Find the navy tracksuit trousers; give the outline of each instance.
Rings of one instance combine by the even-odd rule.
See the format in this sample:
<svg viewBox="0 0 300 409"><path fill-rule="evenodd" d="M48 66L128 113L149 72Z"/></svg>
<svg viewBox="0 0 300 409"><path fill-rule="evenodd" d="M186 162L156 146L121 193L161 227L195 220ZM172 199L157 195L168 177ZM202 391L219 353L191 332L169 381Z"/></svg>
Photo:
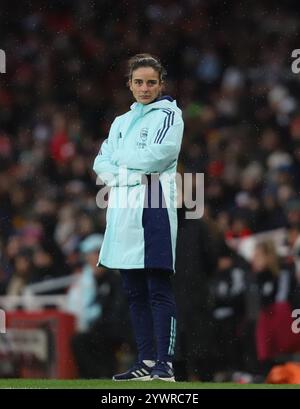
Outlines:
<svg viewBox="0 0 300 409"><path fill-rule="evenodd" d="M131 318L140 361L145 360L155 360L172 362L174 354L176 335L176 312L175 301L172 289L171 280L172 273L163 270L153 269L134 269L130 270L120 270L125 291L128 299Z"/></svg>

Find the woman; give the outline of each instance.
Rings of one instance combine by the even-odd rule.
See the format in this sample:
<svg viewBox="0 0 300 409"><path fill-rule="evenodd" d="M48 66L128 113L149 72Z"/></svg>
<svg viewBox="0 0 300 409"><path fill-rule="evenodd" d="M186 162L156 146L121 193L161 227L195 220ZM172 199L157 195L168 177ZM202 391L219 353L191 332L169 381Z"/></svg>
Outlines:
<svg viewBox="0 0 300 409"><path fill-rule="evenodd" d="M170 96L161 96L166 72L158 60L148 54L138 54L130 59L128 65L128 85L136 102L132 104L128 112L116 118L111 127L108 138L104 141L94 163L94 171L111 188L107 216L107 225L104 239L99 258L99 264L112 268L120 269L124 288L128 298L131 317L138 350L138 362L125 373L113 376L113 380L142 380L159 379L175 381L172 363L175 345L176 323L175 303L170 280L175 264L175 250L177 231L176 188L176 169L184 128L181 111Z"/></svg>
<svg viewBox="0 0 300 409"><path fill-rule="evenodd" d="M271 240L257 243L253 256L252 265L252 270L256 275L256 282L258 287L260 306L256 329L256 340L257 356L263 373L266 373L272 366L276 358L281 354L285 354L299 351L300 347L299 336L292 332L292 321L290 297L294 289L295 283L294 275L287 269L281 267L274 243Z"/></svg>

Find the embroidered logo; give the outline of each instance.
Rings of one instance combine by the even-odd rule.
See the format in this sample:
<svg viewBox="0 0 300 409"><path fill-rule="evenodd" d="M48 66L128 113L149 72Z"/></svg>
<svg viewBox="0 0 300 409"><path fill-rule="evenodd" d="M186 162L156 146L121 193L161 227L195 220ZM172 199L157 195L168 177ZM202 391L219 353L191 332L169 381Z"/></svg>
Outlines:
<svg viewBox="0 0 300 409"><path fill-rule="evenodd" d="M137 147L141 149L144 149L146 145L146 141L148 136L148 128L142 128L140 133L140 137L138 142L137 140Z"/></svg>
<svg viewBox="0 0 300 409"><path fill-rule="evenodd" d="M148 134L148 128L142 128L141 132L140 133L140 139L144 142L146 141Z"/></svg>

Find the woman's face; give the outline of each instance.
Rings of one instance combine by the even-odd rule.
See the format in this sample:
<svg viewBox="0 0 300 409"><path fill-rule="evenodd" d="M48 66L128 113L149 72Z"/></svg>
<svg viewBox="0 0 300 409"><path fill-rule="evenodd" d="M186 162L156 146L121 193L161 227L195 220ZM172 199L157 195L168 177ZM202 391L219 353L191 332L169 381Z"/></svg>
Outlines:
<svg viewBox="0 0 300 409"><path fill-rule="evenodd" d="M133 71L131 80L129 80L129 85L133 95L137 102L144 104L148 104L157 98L160 93L162 88L162 84L159 79L159 73L151 67L141 67Z"/></svg>
<svg viewBox="0 0 300 409"><path fill-rule="evenodd" d="M256 247L253 255L252 264L252 268L254 272L260 272L268 268L268 258L264 251L261 248L257 247Z"/></svg>

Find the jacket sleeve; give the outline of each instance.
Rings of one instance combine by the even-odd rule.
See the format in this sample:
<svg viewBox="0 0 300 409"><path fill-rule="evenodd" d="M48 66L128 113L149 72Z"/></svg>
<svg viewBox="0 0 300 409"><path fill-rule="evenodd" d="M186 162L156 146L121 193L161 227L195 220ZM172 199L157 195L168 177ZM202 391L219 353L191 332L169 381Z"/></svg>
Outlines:
<svg viewBox="0 0 300 409"><path fill-rule="evenodd" d="M115 166L126 166L130 170L138 170L146 174L149 173L161 173L170 167L175 160L177 160L180 150L184 126L182 119L178 118L175 122L168 125L166 122L162 123L160 129L158 130L153 142L143 149L138 150L118 149L112 154L111 161Z"/></svg>
<svg viewBox="0 0 300 409"><path fill-rule="evenodd" d="M94 161L93 168L94 171L101 179L107 186L133 186L141 183L141 172L136 171L124 170L117 165L112 163L111 160L112 155L116 148L115 147L117 143L115 139L117 131L117 119L115 119L111 126L108 138L104 140L102 144L99 152Z"/></svg>

